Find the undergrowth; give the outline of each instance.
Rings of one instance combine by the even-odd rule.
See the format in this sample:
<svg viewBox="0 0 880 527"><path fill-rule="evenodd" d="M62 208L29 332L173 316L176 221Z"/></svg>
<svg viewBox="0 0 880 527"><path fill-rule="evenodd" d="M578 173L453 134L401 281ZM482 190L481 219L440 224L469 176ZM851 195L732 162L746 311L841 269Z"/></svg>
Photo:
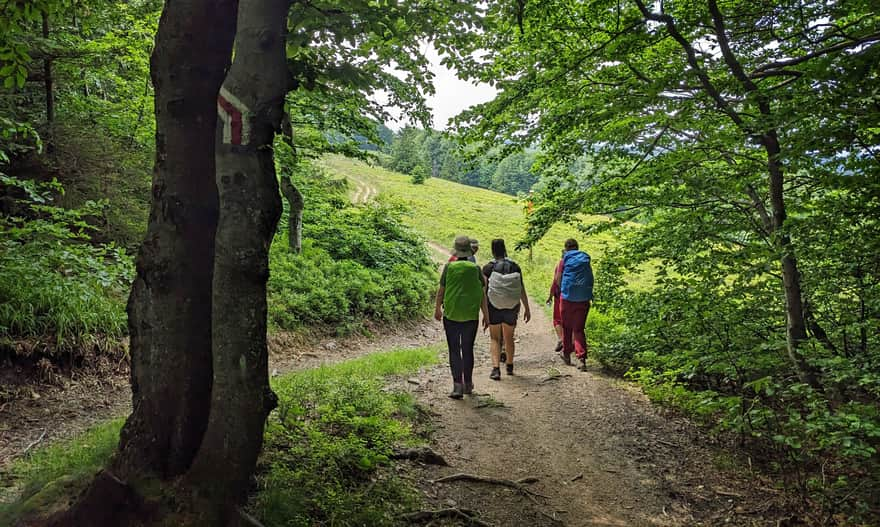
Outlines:
<svg viewBox="0 0 880 527"><path fill-rule="evenodd" d="M294 253L287 244L287 223L283 220L270 252L271 273L268 288L269 322L273 330L296 330L306 326L331 326L340 334L354 332L364 321L395 322L427 314L435 288L436 274L421 238L402 221L408 209L399 203L384 201L352 206L345 194L344 180L332 179L324 172L302 162L293 168L284 167L282 177L292 177L305 199L306 205L303 215L303 245L301 254Z"/></svg>
<svg viewBox="0 0 880 527"><path fill-rule="evenodd" d="M423 348L377 353L353 360L274 378L273 387L279 398L279 407L268 417L263 448L257 471L258 487L250 502L251 511L268 527L329 525L340 526L392 526L395 517L416 504L417 496L411 487L390 469L389 455L393 446L418 443L420 411L411 395L385 389L385 376L406 374L438 362L438 348ZM36 501L62 497L68 482L86 479L106 464L115 450L123 420L117 419L102 424L68 441L36 450L12 465L0 479L4 485L21 490L21 499L5 503L0 492L0 524L7 525Z"/></svg>
<svg viewBox="0 0 880 527"><path fill-rule="evenodd" d="M64 191L57 183L41 184L0 176L7 192L14 191L19 197L14 213L0 218L0 337L8 341L19 339L49 339L55 343L48 349L55 352L71 350L89 338L98 336L118 338L124 335L126 328L124 305L133 270L131 259L124 251L112 244L91 244L90 235L95 230L85 219L101 208L101 203L90 202L78 209L66 209L52 205L52 197Z"/></svg>
<svg viewBox="0 0 880 527"><path fill-rule="evenodd" d="M393 525L395 516L414 505L417 499L412 489L392 471L387 469L393 446L418 441L413 424L420 414L414 400L409 394L383 390L382 376L412 372L421 366L437 362L438 351L430 348L377 354L335 365L297 373L276 381L274 388L279 396L279 407L269 418L263 455L258 470L259 488L252 505L256 515L267 526L310 526L317 525L356 526L365 525L376 526Z"/></svg>

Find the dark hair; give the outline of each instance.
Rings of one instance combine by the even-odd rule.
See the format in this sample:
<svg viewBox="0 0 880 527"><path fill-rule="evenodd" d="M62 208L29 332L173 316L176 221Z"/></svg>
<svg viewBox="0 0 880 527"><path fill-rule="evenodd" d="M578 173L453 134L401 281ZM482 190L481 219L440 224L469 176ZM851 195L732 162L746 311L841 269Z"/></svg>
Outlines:
<svg viewBox="0 0 880 527"><path fill-rule="evenodd" d="M564 242L564 246L566 251L573 250L578 250L579 248L578 243L575 239L571 238L569 238Z"/></svg>
<svg viewBox="0 0 880 527"><path fill-rule="evenodd" d="M505 243L503 239L493 239L491 243L491 248L493 256L497 259L507 258L507 253Z"/></svg>

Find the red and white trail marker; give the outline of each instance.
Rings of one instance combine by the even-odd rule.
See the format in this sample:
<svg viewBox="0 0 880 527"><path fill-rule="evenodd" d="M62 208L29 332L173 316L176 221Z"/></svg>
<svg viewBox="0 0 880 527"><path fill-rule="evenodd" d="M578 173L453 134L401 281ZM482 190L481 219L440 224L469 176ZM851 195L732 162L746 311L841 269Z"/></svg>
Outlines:
<svg viewBox="0 0 880 527"><path fill-rule="evenodd" d="M241 145L247 145L250 139L249 108L242 103L237 97L223 87L221 87L218 97L218 116L221 121L223 126L222 133L222 142L226 144Z"/></svg>

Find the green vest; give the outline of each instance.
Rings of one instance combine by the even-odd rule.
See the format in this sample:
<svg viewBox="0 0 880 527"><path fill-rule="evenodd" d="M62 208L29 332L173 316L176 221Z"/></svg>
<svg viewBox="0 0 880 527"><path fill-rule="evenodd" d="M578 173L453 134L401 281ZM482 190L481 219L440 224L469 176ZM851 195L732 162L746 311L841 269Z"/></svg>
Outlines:
<svg viewBox="0 0 880 527"><path fill-rule="evenodd" d="M483 285L480 268L474 263L467 261L454 261L447 264L446 270L445 287L443 302L445 319L460 322L478 320L483 296Z"/></svg>

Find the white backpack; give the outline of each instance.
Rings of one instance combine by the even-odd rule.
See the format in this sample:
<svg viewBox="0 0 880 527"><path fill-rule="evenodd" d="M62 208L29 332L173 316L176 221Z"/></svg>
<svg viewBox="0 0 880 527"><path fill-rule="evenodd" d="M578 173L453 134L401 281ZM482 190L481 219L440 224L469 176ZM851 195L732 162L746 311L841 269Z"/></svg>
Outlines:
<svg viewBox="0 0 880 527"><path fill-rule="evenodd" d="M496 262L488 281L488 299L495 308L502 309L511 309L516 307L520 302L520 298L522 290L522 278L520 272L508 272L511 268L509 259L505 259Z"/></svg>

